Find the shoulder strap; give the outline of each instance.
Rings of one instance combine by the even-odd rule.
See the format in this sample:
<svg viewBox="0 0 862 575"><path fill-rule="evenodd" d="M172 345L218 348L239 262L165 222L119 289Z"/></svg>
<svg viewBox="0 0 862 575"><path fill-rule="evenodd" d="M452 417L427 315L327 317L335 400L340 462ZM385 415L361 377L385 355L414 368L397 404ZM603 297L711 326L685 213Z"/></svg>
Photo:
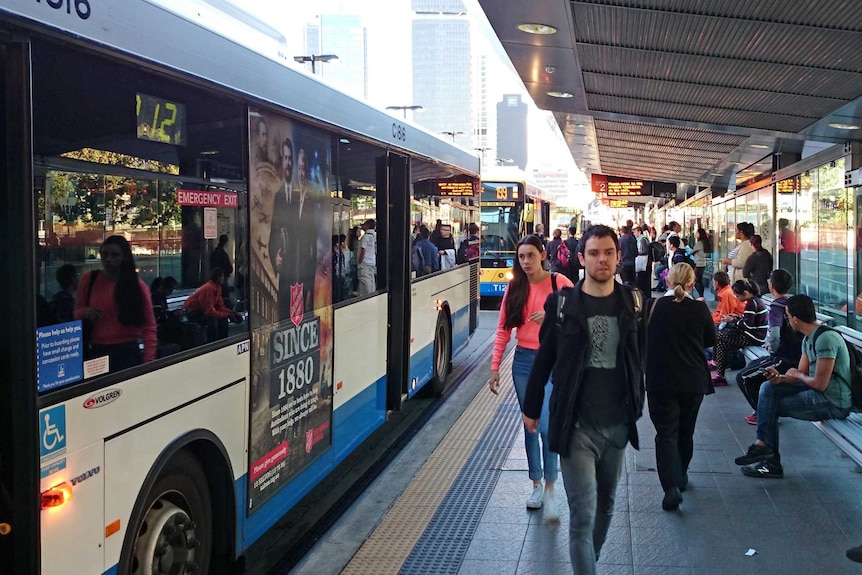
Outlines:
<svg viewBox="0 0 862 575"><path fill-rule="evenodd" d="M551 277L552 289L555 293L558 290L556 278L556 272L551 272Z"/></svg>
<svg viewBox="0 0 862 575"><path fill-rule="evenodd" d="M87 307L89 307L91 295L97 278L99 273L98 269L91 272L88 285L86 303Z"/></svg>

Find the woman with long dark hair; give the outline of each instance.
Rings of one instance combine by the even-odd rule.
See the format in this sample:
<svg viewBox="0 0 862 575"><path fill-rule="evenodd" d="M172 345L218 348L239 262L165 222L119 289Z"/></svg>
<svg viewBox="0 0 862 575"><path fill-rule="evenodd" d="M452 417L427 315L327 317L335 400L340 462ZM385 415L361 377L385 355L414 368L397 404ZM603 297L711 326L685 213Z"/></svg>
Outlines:
<svg viewBox="0 0 862 575"><path fill-rule="evenodd" d="M665 494L662 503L663 510L675 510L682 501L681 491L685 491L688 481L687 471L693 454L693 437L699 409L705 395L713 393L704 350L715 344L715 330L709 310L704 302L694 300L688 294L696 280L694 270L686 263L677 263L670 268L667 278L669 290L652 304L647 315L647 345L646 384L650 417L656 430L656 465L660 481Z"/></svg>
<svg viewBox="0 0 862 575"><path fill-rule="evenodd" d="M539 329L544 318L544 305L547 298L553 291L574 285L563 274L552 274L544 270L543 265L546 256L542 240L533 234L522 239L517 245L517 254L513 267L513 277L509 283L501 304L496 338L492 358L489 386L492 393L498 394L500 362L511 336L512 329L516 329L517 344L512 365L512 377L517 397L522 411L527 382L539 345ZM531 433L524 428L529 476L533 483L533 489L526 503L527 508L534 509L545 507L545 518L551 521L559 521L559 512L554 496L554 484L557 478L558 467L557 454L548 450L547 427L549 417L548 406L551 390L549 381L545 391L545 399L541 414L539 433ZM544 491L542 486L543 468L545 482Z"/></svg>
<svg viewBox="0 0 862 575"><path fill-rule="evenodd" d="M100 247L102 269L85 273L81 280L76 302L75 318L92 323L92 334L89 349L84 351L87 358L109 356L109 370L116 371L154 360L156 354L157 338L156 323L151 302L151 294L145 282L139 278L130 246L125 238L115 235L107 238ZM142 354L140 346L141 340L144 346Z"/></svg>
<svg viewBox="0 0 862 575"><path fill-rule="evenodd" d="M709 366L717 371L712 380L714 385L726 386L727 382L724 376L728 352L752 345L763 345L766 338L768 326L768 308L760 297L760 291L757 285L747 280L738 280L732 284L732 291L735 298L741 302L746 302L742 316L728 315L722 318L726 326L718 332L715 346L714 363Z"/></svg>
<svg viewBox="0 0 862 575"><path fill-rule="evenodd" d="M712 253L712 244L709 236L705 229L699 228L696 234L696 241L691 250L691 255L695 264L695 281L694 286L697 290L700 297L704 297L704 291L703 278L706 268L706 259L708 255Z"/></svg>

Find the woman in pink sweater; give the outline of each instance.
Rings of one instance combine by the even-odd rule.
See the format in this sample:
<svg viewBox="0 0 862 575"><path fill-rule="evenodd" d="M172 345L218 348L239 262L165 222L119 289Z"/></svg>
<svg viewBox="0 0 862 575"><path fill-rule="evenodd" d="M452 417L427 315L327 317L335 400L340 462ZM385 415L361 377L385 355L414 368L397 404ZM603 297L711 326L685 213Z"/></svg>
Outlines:
<svg viewBox="0 0 862 575"><path fill-rule="evenodd" d="M74 314L75 319L92 322L92 334L89 349L84 351L87 359L105 356L109 356L109 370L115 372L155 359L157 340L155 319L148 287L138 276L130 245L123 236L109 236L100 247L102 269L84 274L80 282ZM139 341L143 341L144 348L142 354Z"/></svg>
<svg viewBox="0 0 862 575"><path fill-rule="evenodd" d="M498 394L500 361L511 336L511 331L515 327L517 344L512 365L512 377L519 403L523 410L523 400L529 376L539 345L539 330L544 318L544 305L547 298L553 291L574 285L563 274L551 274L542 268L546 256L541 239L532 235L524 238L518 243L512 278L503 297L491 365L490 392ZM545 507L545 517L550 521L559 521L559 514L554 495L554 486L557 476L557 454L550 451L547 446L548 401L551 395L550 382L548 382L541 416L539 433L531 433L524 429L529 476L533 483L533 489L526 503L527 508L534 509ZM542 485L544 461L544 491Z"/></svg>

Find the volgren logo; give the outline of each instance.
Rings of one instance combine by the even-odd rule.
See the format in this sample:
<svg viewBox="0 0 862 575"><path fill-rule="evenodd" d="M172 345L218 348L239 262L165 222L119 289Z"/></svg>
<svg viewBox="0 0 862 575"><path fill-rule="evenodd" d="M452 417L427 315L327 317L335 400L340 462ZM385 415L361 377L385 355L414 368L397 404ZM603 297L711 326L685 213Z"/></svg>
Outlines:
<svg viewBox="0 0 862 575"><path fill-rule="evenodd" d="M92 396L85 400L83 407L87 409L91 409L101 407L111 403L116 400L121 396L122 392L120 389L111 389L107 390L104 390L95 395Z"/></svg>

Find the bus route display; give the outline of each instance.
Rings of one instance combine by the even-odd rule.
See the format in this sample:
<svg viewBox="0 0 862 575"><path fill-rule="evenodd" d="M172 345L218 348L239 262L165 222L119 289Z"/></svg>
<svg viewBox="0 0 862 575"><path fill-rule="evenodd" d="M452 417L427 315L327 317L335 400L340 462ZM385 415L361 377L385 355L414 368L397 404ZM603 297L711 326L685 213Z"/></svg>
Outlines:
<svg viewBox="0 0 862 575"><path fill-rule="evenodd" d="M136 96L137 137L141 139L178 145L185 145L186 112L184 104L173 102L160 98L139 93Z"/></svg>

